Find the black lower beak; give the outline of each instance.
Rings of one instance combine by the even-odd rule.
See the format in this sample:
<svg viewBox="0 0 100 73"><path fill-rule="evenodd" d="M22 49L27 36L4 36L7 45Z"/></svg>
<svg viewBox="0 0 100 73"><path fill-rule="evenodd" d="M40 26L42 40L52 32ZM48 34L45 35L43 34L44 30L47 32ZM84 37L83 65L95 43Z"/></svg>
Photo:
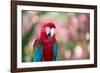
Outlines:
<svg viewBox="0 0 100 73"><path fill-rule="evenodd" d="M51 37L51 32L49 32L48 35L48 37Z"/></svg>

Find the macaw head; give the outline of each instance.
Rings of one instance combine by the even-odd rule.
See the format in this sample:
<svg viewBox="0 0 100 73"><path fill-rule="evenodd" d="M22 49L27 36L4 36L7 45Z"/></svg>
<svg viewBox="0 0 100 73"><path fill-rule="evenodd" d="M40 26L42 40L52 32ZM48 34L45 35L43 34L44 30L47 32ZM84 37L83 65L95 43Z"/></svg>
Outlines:
<svg viewBox="0 0 100 73"><path fill-rule="evenodd" d="M50 22L43 24L43 25L41 29L40 35L40 39L44 40L47 39L45 40L51 39L55 39L55 28L56 28L54 24L55 23Z"/></svg>

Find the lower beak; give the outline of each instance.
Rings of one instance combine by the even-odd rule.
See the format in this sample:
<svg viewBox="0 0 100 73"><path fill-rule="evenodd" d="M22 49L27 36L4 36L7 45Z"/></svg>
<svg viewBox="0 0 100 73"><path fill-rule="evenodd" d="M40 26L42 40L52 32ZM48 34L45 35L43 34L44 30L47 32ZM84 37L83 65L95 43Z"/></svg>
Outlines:
<svg viewBox="0 0 100 73"><path fill-rule="evenodd" d="M48 37L51 37L51 32L49 32L48 35Z"/></svg>

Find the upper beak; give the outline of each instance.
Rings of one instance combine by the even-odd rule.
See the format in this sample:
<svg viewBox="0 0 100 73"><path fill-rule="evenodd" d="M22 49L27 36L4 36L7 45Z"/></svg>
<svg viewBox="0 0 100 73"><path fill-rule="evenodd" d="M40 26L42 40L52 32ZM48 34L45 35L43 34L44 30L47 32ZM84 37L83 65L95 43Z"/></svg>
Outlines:
<svg viewBox="0 0 100 73"><path fill-rule="evenodd" d="M51 37L51 32L49 30L48 37Z"/></svg>

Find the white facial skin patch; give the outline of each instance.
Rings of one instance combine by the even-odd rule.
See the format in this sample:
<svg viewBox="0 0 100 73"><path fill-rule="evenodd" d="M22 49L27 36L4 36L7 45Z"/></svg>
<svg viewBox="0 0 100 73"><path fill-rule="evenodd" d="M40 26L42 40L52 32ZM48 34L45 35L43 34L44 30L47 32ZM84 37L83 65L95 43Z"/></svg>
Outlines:
<svg viewBox="0 0 100 73"><path fill-rule="evenodd" d="M55 31L55 29L53 28L51 28L51 37L54 35Z"/></svg>

